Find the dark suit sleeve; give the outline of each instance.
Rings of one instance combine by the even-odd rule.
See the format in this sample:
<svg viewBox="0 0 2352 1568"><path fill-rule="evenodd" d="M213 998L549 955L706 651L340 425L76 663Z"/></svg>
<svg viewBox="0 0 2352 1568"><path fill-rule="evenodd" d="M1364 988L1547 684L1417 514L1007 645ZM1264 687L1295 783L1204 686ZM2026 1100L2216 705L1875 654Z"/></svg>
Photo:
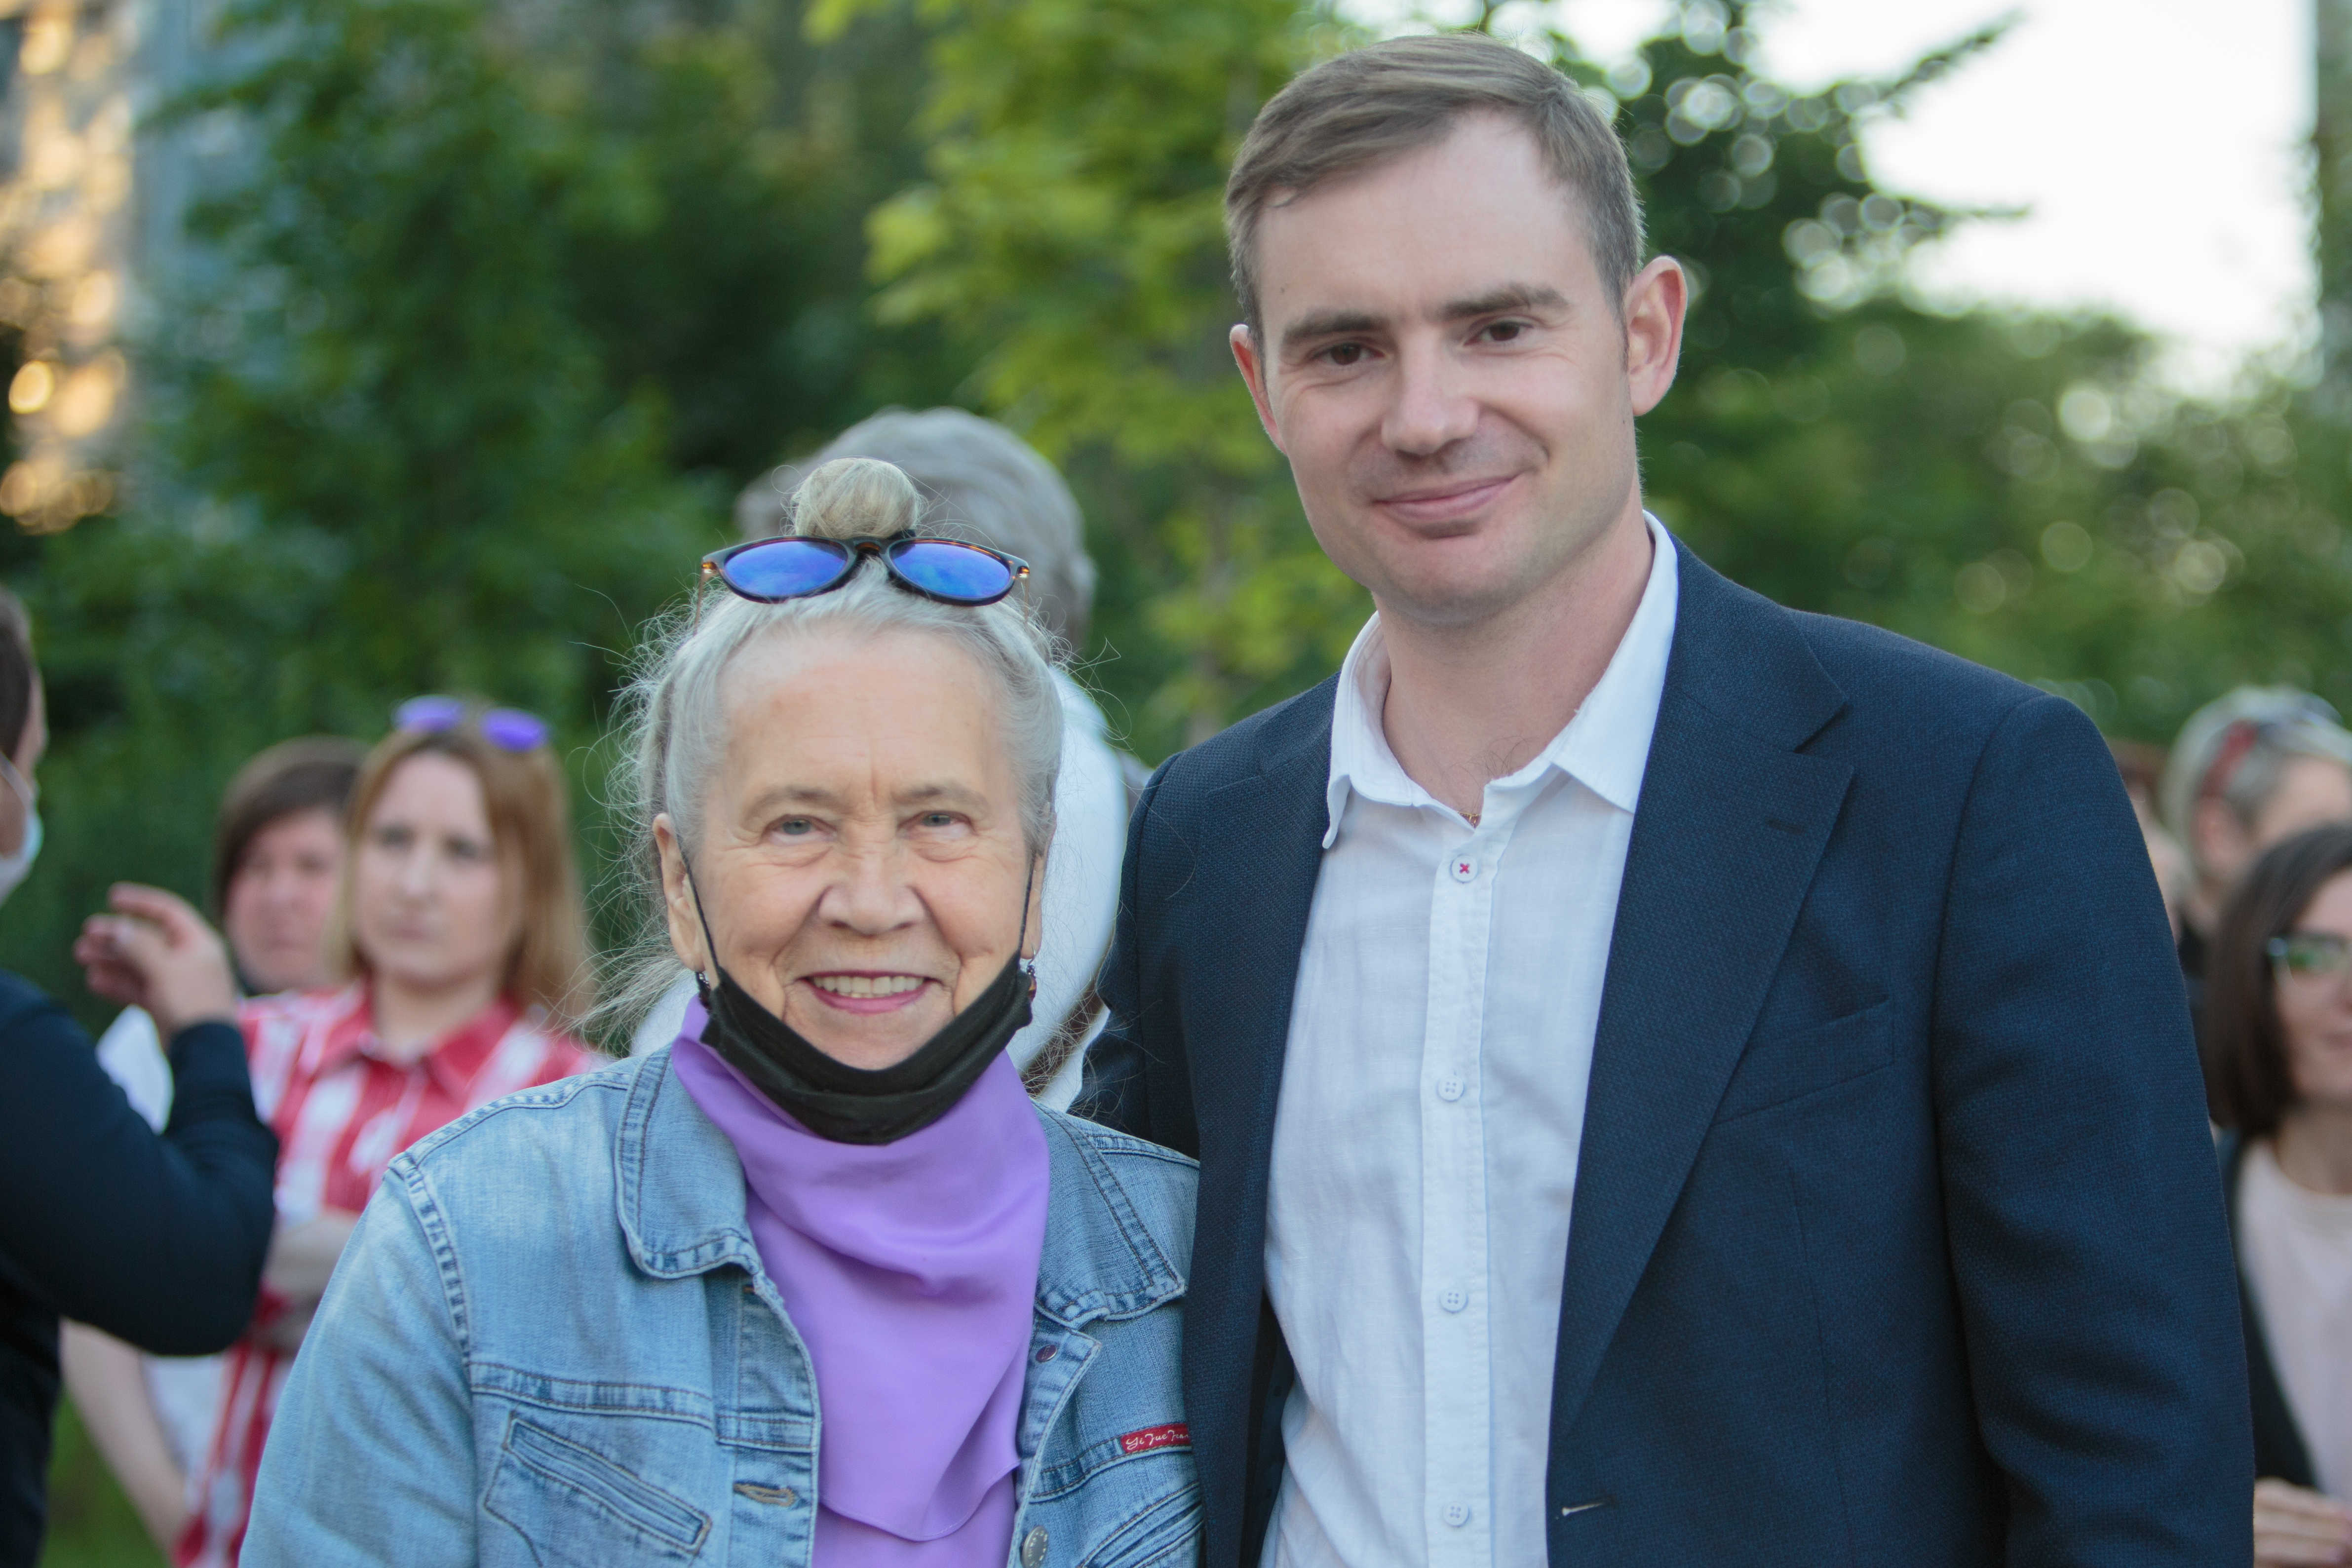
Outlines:
<svg viewBox="0 0 2352 1568"><path fill-rule="evenodd" d="M1149 780L1130 817L1121 874L1119 904L1113 939L1096 986L1108 1015L1105 1029L1088 1047L1081 1090L1072 1109L1080 1115L1128 1134L1158 1142L1152 1124L1147 1052L1141 1036L1141 893L1154 805L1171 763L1163 763Z"/></svg>
<svg viewBox="0 0 2352 1568"><path fill-rule="evenodd" d="M2045 696L2022 703L2001 721L1979 758L1958 841L1937 969L1934 1040L1937 1117L1948 1228L1982 1438L2006 1480L2011 1568L2248 1563L2252 1471L2248 1402L2231 1256L2182 986L2143 842L2104 742L2073 706Z"/></svg>
<svg viewBox="0 0 2352 1568"><path fill-rule="evenodd" d="M0 1209L0 1262L57 1311L157 1354L189 1354L218 1351L236 1338L250 1316L271 1228L276 1138L254 1113L242 1034L225 1021L193 1025L169 1042L175 1090L170 1123L159 1137L100 1068L87 1036L56 1003L17 981L0 990L0 1067L8 1086L0 1095L0 1189L13 1196Z"/></svg>

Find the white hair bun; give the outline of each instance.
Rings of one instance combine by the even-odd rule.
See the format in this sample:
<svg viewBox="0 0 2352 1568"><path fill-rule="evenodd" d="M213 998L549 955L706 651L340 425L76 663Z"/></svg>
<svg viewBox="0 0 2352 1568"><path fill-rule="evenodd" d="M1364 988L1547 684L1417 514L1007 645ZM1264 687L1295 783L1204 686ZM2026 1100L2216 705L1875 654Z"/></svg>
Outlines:
<svg viewBox="0 0 2352 1568"><path fill-rule="evenodd" d="M922 510L922 498L908 474L890 463L870 458L843 458L826 462L809 473L793 496L793 532L797 536L825 538L889 538L912 530Z"/></svg>

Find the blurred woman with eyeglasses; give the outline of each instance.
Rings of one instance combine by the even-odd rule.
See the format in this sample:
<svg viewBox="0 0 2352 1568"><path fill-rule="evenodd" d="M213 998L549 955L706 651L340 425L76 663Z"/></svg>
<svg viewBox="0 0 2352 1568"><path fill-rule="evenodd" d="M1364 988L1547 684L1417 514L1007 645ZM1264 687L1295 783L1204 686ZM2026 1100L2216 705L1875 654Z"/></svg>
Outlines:
<svg viewBox="0 0 2352 1568"><path fill-rule="evenodd" d="M541 722L526 714L428 696L401 706L393 732L362 764L348 811L347 870L327 940L331 988L247 1002L241 1010L257 1103L282 1141L276 1184L278 1224L253 1323L228 1360L218 1425L175 1560L184 1564L233 1564L245 1532L252 1485L278 1396L311 1315L361 1211L392 1158L421 1138L492 1099L568 1077L591 1063L588 1049L566 1031L590 1004L583 912L568 821L567 790Z"/></svg>
<svg viewBox="0 0 2352 1568"><path fill-rule="evenodd" d="M2308 831L2270 848L2246 873L2215 925L2203 1051L2214 1120L2226 1131L2219 1150L2240 1265L2257 1463L2253 1511L2258 1564L2352 1563L2352 825Z"/></svg>

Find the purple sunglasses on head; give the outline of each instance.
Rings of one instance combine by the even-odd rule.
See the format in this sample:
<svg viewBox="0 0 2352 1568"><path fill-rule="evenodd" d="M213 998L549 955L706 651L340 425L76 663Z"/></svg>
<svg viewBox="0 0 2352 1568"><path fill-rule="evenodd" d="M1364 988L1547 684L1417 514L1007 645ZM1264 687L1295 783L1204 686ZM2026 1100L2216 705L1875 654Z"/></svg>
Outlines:
<svg viewBox="0 0 2352 1568"><path fill-rule="evenodd" d="M476 711L461 699L445 695L424 695L404 702L394 711L394 730L435 734L456 730L471 721L483 737L501 749L512 753L527 753L546 745L551 732L546 723L535 716L516 708L496 707Z"/></svg>

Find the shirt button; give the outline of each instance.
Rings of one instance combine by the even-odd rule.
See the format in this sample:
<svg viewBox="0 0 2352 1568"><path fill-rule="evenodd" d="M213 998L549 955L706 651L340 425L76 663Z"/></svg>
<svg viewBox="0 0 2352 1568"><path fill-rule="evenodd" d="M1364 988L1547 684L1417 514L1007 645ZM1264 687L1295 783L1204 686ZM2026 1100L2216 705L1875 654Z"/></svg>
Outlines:
<svg viewBox="0 0 2352 1568"><path fill-rule="evenodd" d="M1466 1290L1457 1287L1445 1289L1440 1295L1440 1304L1447 1312L1460 1312L1465 1309L1468 1300Z"/></svg>
<svg viewBox="0 0 2352 1568"><path fill-rule="evenodd" d="M1456 882L1465 883L1473 880L1476 874L1476 862L1471 857L1456 857L1450 863L1451 874Z"/></svg>
<svg viewBox="0 0 2352 1568"><path fill-rule="evenodd" d="M1469 1522L1470 1510L1465 1503L1454 1502L1446 1505L1442 1513L1445 1523L1452 1527L1459 1528Z"/></svg>
<svg viewBox="0 0 2352 1568"><path fill-rule="evenodd" d="M1435 1085L1435 1092L1442 1100L1450 1103L1458 1101L1465 1091L1466 1084L1459 1077L1448 1076L1439 1079Z"/></svg>
<svg viewBox="0 0 2352 1568"><path fill-rule="evenodd" d="M1048 1533L1043 1527L1036 1527L1029 1531L1022 1541L1019 1556L1023 1568L1037 1568L1045 1562L1048 1542Z"/></svg>

